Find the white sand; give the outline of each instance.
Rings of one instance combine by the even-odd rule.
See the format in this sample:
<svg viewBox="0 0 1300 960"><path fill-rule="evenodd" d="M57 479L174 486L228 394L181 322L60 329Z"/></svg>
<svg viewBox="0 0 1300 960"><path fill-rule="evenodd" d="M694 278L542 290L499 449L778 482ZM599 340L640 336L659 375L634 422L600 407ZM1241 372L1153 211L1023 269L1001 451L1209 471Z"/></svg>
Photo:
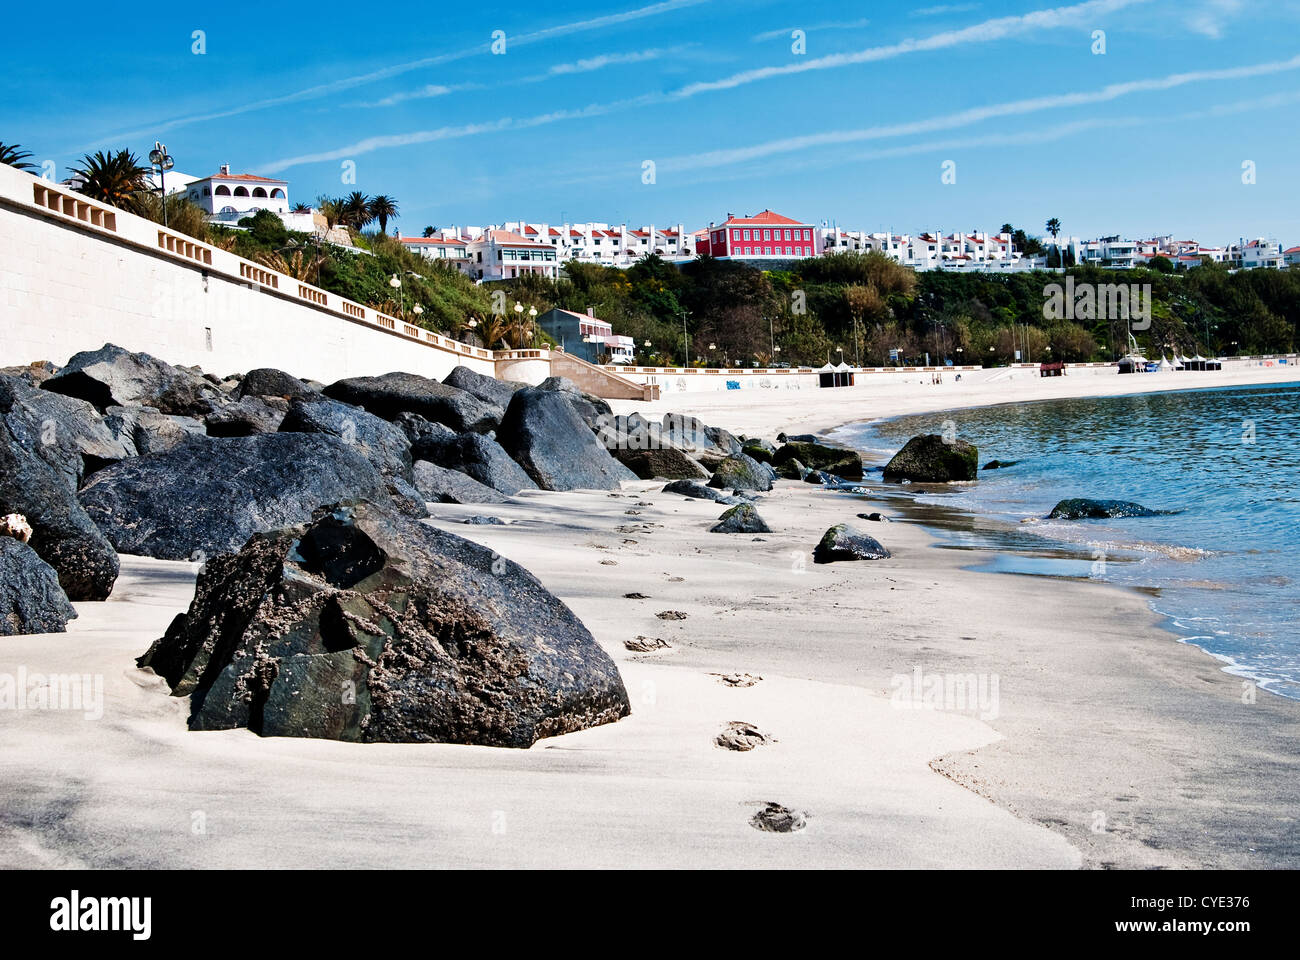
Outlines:
<svg viewBox="0 0 1300 960"><path fill-rule="evenodd" d="M1141 597L1109 586L964 571L979 555L939 550L916 524L863 525L895 551L893 560L818 566L807 555L824 528L882 506L784 481L759 507L774 532L761 538L708 534L720 507L657 492L658 484L638 484L623 493L533 494L501 508L436 505L437 525L483 543L530 568L581 617L623 672L634 708L631 718L517 751L448 745L360 745L185 730L186 707L133 662L193 595L192 565L128 558L111 601L81 605L68 634L0 638L0 675L26 671L102 674L106 697L101 720L59 711L0 711L0 867L856 866L861 867L1296 866L1300 788L1293 745L1300 734L1300 705L1268 696L1244 705L1240 685L1206 656L1161 632ZM916 394L872 395L708 396L690 410L737 431L825 427L861 416L1008 399L973 385L964 391L912 386ZM974 673L999 678L998 714L981 721L973 711L901 709L890 702L892 678L918 667L930 675ZM807 828L793 836L757 832L747 821L765 800L807 811ZM716 748L712 738L732 719L754 722L777 741L742 754ZM639 635L665 638L674 649L645 655L625 651L623 641ZM710 672L761 673L754 688L724 688ZM1016 385L1015 399L1076 386L1073 380ZM504 526L466 526L458 519L486 512L517 522ZM661 610L686 611L684 622L655 619Z"/></svg>

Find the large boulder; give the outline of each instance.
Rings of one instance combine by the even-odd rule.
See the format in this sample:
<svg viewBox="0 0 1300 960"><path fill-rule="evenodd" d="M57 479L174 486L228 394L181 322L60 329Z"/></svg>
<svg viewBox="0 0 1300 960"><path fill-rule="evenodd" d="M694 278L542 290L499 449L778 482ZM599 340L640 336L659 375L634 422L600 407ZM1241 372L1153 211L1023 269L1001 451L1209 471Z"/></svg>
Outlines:
<svg viewBox="0 0 1300 960"><path fill-rule="evenodd" d="M41 390L20 378L0 376L0 413L16 442L25 445L53 467L64 479L71 491L75 493L86 475L110 463L136 455L134 444L116 435L94 407L85 401Z"/></svg>
<svg viewBox="0 0 1300 960"><path fill-rule="evenodd" d="M288 408L283 398L273 397L266 400L253 394L213 411L204 418L207 435L215 437L235 437L277 432Z"/></svg>
<svg viewBox="0 0 1300 960"><path fill-rule="evenodd" d="M459 435L456 431L440 423L429 421L417 414L403 413L391 422L405 433L410 443L412 457L417 460L428 459L427 452L435 449L438 445Z"/></svg>
<svg viewBox="0 0 1300 960"><path fill-rule="evenodd" d="M635 474L612 457L577 412L564 391L538 388L526 388L516 392L498 430L498 440L507 453L518 463L539 487L546 490L599 489L617 489L622 482L638 479Z"/></svg>
<svg viewBox="0 0 1300 960"><path fill-rule="evenodd" d="M56 571L42 560L36 552L26 544L6 536L0 536L0 636L64 632L68 621L78 616L60 586Z"/></svg>
<svg viewBox="0 0 1300 960"><path fill-rule="evenodd" d="M116 439L131 445L140 456L164 452L195 436L206 436L205 423L191 417L163 414L155 408L134 405L129 407L111 406L105 411L104 422Z"/></svg>
<svg viewBox="0 0 1300 960"><path fill-rule="evenodd" d="M35 361L28 364L11 366L0 368L0 375L17 377L31 386L38 386L46 380L58 373L59 368L49 361Z"/></svg>
<svg viewBox="0 0 1300 960"><path fill-rule="evenodd" d="M508 496L512 496L525 489L537 489L537 485L532 478L497 441L484 435L471 432L452 436L436 441L426 437L414 452L419 457L446 469L458 471Z"/></svg>
<svg viewBox="0 0 1300 960"><path fill-rule="evenodd" d="M707 479L709 474L700 463L681 450L671 447L639 450L616 447L610 450L611 454L641 479Z"/></svg>
<svg viewBox="0 0 1300 960"><path fill-rule="evenodd" d="M840 561L885 559L891 557L890 551L872 537L845 523L831 526L825 533L814 550L813 557L815 563L823 564Z"/></svg>
<svg viewBox="0 0 1300 960"><path fill-rule="evenodd" d="M412 482L415 488L426 501L462 504L479 503L498 503L507 501L507 496L457 470L451 470L423 460L417 460L412 467Z"/></svg>
<svg viewBox="0 0 1300 960"><path fill-rule="evenodd" d="M161 413L202 417L223 405L227 399L220 389L201 374L190 368L175 367L146 353L132 353L111 343L97 350L77 353L60 372L42 383L43 389L88 401L101 411L110 406L142 405L156 407Z"/></svg>
<svg viewBox="0 0 1300 960"><path fill-rule="evenodd" d="M794 441L788 442L776 451L772 458L772 462L779 475L786 476L781 469L784 464L794 461L807 468L821 470L845 479L860 481L863 477L863 463L859 453L849 449L813 442Z"/></svg>
<svg viewBox="0 0 1300 960"><path fill-rule="evenodd" d="M721 515L717 524L710 528L710 532L719 533L767 533L772 532L754 506L746 503L733 506Z"/></svg>
<svg viewBox="0 0 1300 960"><path fill-rule="evenodd" d="M119 570L119 561L112 546L78 502L75 490L70 487L66 476L39 455L27 439L17 439L5 419L0 418L0 516L15 513L24 515L32 530L30 547L57 572L60 584L67 597L74 601L106 599L111 592Z"/></svg>
<svg viewBox="0 0 1300 960"><path fill-rule="evenodd" d="M728 431L722 428L709 426L705 428L705 436L716 449L729 455L743 453L741 441Z"/></svg>
<svg viewBox="0 0 1300 960"><path fill-rule="evenodd" d="M519 382L500 380L475 371L467 367L460 365L453 369L442 381L446 385L460 389L493 406L504 412L515 392L527 385Z"/></svg>
<svg viewBox="0 0 1300 960"><path fill-rule="evenodd" d="M367 504L322 511L308 524L255 536L238 553L210 559L199 578L193 603L138 662L166 678L175 696L190 696L192 730L247 728L262 736L311 737L368 742L437 742L526 747L541 739L617 720L631 711L619 671L575 615L523 568L484 547Z"/></svg>
<svg viewBox="0 0 1300 960"><path fill-rule="evenodd" d="M234 391L234 396L238 399L249 397L278 398L289 400L301 397L319 397L318 392L297 378L281 370L273 368L257 368L245 374Z"/></svg>
<svg viewBox="0 0 1300 960"><path fill-rule="evenodd" d="M936 483L976 480L978 471L978 448L961 439L949 439L937 434L915 436L890 460L883 470L883 478L888 481L906 480L915 482Z"/></svg>
<svg viewBox="0 0 1300 960"><path fill-rule="evenodd" d="M380 376L343 379L326 387L323 392L330 398L364 408L372 414L391 421L403 413L414 413L432 421L442 423L458 432L469 430L484 433L495 428L501 417L501 408L484 402L468 392L413 374L395 372Z"/></svg>
<svg viewBox="0 0 1300 960"><path fill-rule="evenodd" d="M772 489L774 473L768 465L761 464L744 454L729 455L719 463L708 485L718 489L768 491Z"/></svg>
<svg viewBox="0 0 1300 960"><path fill-rule="evenodd" d="M288 412L279 426L280 432L324 434L338 438L361 454L385 475L409 478L413 461L410 442L405 432L394 424L357 407L327 399L299 399L291 401Z"/></svg>
<svg viewBox="0 0 1300 960"><path fill-rule="evenodd" d="M307 520L319 506L351 500L391 501L384 478L361 453L338 438L322 434L277 433L238 438L194 438L164 453L121 462L96 473L80 493L81 503L119 552L175 560L184 560L238 550L255 532L274 530Z"/></svg>
<svg viewBox="0 0 1300 960"><path fill-rule="evenodd" d="M1059 502L1049 514L1048 519L1063 519L1067 520L1096 519L1141 518L1173 514L1178 511L1152 509L1134 502L1116 500L1081 498L1070 498Z"/></svg>
<svg viewBox="0 0 1300 960"><path fill-rule="evenodd" d="M607 401L599 397L584 393L571 381L567 378L557 376L545 379L534 389L556 392L564 397L582 421L593 431L598 431L605 420L613 416L612 410Z"/></svg>

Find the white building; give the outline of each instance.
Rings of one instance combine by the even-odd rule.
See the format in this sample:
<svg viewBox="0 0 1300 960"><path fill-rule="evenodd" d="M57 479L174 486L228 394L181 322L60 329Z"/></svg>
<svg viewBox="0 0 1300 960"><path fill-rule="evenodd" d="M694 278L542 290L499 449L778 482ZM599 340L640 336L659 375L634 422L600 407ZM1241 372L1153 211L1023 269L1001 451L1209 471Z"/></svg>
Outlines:
<svg viewBox="0 0 1300 960"><path fill-rule="evenodd" d="M655 253L667 259L694 258L694 247L691 237L680 223L673 226L659 227L653 224L631 229L625 224L613 225L602 222L552 224L544 222L507 221L502 225L449 227L435 231L435 236L447 239L481 240L492 233L510 233L530 242L550 246L559 264L571 260L625 268L648 254Z"/></svg>
<svg viewBox="0 0 1300 960"><path fill-rule="evenodd" d="M1296 246L1288 249L1283 253L1285 265L1292 266L1300 266L1300 246Z"/></svg>
<svg viewBox="0 0 1300 960"><path fill-rule="evenodd" d="M919 270L941 269L968 272L1010 272L1033 269L1036 264L1015 249L1010 234L991 234L981 231L946 235L937 229L916 235L846 231L836 228L821 228L823 252L881 252L901 263Z"/></svg>
<svg viewBox="0 0 1300 960"><path fill-rule="evenodd" d="M1240 269L1282 268L1285 264L1281 243L1277 239L1259 238L1249 241L1242 238L1238 243L1230 245L1228 252L1228 262L1233 266Z"/></svg>
<svg viewBox="0 0 1300 960"><path fill-rule="evenodd" d="M404 238L399 235L398 239L412 252L431 260L447 262L469 273L470 258L467 240L437 236L428 238Z"/></svg>
<svg viewBox="0 0 1300 960"><path fill-rule="evenodd" d="M559 252L557 247L535 241L513 231L489 229L476 237L465 238L466 259L458 265L472 277L480 282L515 278L527 274L537 274L553 279L558 278L559 264Z"/></svg>
<svg viewBox="0 0 1300 960"><path fill-rule="evenodd" d="M250 174L232 174L227 163L214 175L193 181L187 185L187 197L207 212L212 221L234 223L261 210L267 210L282 215L291 213L287 193L288 181L262 177Z"/></svg>

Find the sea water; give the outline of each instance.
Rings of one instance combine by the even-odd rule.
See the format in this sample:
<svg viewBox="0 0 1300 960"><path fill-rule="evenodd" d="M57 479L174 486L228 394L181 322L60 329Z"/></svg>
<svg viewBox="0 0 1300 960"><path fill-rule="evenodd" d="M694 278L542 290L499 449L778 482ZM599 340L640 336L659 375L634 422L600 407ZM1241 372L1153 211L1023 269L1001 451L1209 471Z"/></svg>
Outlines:
<svg viewBox="0 0 1300 960"><path fill-rule="evenodd" d="M1018 461L1013 467L980 471L977 482L915 489L917 502L951 508L981 521L951 528L941 535L949 547L990 547L1034 558L1037 565L994 562L988 569L1089 577L1143 589L1180 636L1225 662L1226 668L1277 694L1300 700L1300 383L1035 402L912 416L842 427L832 437L866 452L889 456L917 433L953 434L978 446L981 466L991 460ZM1152 517L1079 521L1043 520L1059 500L1072 497L1125 500L1173 513Z"/></svg>

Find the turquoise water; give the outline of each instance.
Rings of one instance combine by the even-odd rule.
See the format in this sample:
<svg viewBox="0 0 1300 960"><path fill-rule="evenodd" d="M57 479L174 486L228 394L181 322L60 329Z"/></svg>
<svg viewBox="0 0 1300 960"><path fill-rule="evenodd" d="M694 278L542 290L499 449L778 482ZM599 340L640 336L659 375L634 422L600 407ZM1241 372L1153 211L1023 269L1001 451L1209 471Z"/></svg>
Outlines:
<svg viewBox="0 0 1300 960"><path fill-rule="evenodd" d="M949 547L981 547L1051 558L1039 570L1021 569L1004 557L990 569L1097 578L1146 590L1154 607L1184 639L1223 660L1227 669L1283 696L1300 699L1300 566L1296 559L1300 520L1300 383L1102 398L1038 402L907 417L840 428L833 437L869 453L890 456L913 434L942 433L948 420L958 436L978 446L981 465L993 459L1020 461L1008 469L981 471L977 483L915 489L917 502L953 508L979 521L952 525L944 536ZM1180 511L1170 516L1097 521L1020 521L1045 517L1059 500L1073 496L1136 501L1148 507Z"/></svg>

